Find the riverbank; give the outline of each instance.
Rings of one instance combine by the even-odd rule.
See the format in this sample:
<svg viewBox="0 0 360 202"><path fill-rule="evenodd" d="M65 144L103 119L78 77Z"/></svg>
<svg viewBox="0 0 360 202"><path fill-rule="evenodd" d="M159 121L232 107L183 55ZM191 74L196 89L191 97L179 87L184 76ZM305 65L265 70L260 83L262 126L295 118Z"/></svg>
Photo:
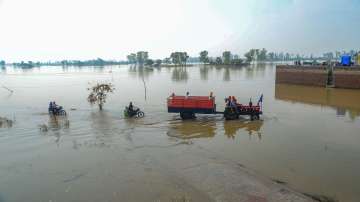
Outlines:
<svg viewBox="0 0 360 202"><path fill-rule="evenodd" d="M290 84L303 85L325 87L330 87L352 89L360 89L360 66L346 67L334 67L334 70L330 73L326 66L308 66L286 65L276 65L276 84Z"/></svg>

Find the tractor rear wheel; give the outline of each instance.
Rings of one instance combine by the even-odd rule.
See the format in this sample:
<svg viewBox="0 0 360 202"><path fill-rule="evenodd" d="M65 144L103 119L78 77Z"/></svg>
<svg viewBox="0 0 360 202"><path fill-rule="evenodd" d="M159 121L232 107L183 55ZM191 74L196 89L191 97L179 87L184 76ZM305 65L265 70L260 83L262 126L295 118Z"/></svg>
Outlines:
<svg viewBox="0 0 360 202"><path fill-rule="evenodd" d="M250 119L252 120L250 121L259 120L260 119L260 115L258 114L251 114Z"/></svg>
<svg viewBox="0 0 360 202"><path fill-rule="evenodd" d="M239 118L239 116L234 109L228 108L226 108L224 114L225 119L228 120L234 120Z"/></svg>

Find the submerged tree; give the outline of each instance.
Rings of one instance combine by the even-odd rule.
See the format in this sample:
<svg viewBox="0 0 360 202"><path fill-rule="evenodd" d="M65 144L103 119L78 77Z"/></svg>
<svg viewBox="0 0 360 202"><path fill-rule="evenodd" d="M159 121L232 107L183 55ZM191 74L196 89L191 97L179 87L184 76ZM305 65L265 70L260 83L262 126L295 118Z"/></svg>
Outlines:
<svg viewBox="0 0 360 202"><path fill-rule="evenodd" d="M91 91L87 99L88 99L88 102L93 105L94 104L98 104L100 110L104 109L103 108L104 103L106 103L107 94L110 93L112 93L115 89L111 83L108 83L100 84L99 83L94 86L87 89Z"/></svg>

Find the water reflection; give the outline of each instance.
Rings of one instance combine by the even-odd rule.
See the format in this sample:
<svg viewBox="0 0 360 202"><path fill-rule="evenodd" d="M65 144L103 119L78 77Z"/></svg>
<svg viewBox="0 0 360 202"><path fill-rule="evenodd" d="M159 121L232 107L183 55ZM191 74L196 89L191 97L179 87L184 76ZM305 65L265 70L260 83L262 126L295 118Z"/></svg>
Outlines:
<svg viewBox="0 0 360 202"><path fill-rule="evenodd" d="M169 129L167 133L168 136L183 139L206 138L210 138L214 137L219 126L216 124L216 120L190 120L188 121L181 121L170 123ZM260 141L262 137L261 129L263 125L263 121L236 121L224 121L223 124L224 132L225 136L231 139L235 139L235 135L236 136L240 130L245 130L251 139L255 135Z"/></svg>
<svg viewBox="0 0 360 202"><path fill-rule="evenodd" d="M333 89L314 87L306 86L302 86L282 84L277 84L275 88L275 98L279 100L295 102L332 107L336 109L336 114L339 116L343 116L348 112L349 117L353 120L360 116L360 91L356 90L340 89Z"/></svg>
<svg viewBox="0 0 360 202"><path fill-rule="evenodd" d="M208 81L206 80L208 80L209 70L210 67L206 66L202 66L199 68L200 74L201 81L202 80Z"/></svg>
<svg viewBox="0 0 360 202"><path fill-rule="evenodd" d="M250 65L252 66L247 66L245 69L245 75L247 79L252 79L256 77L260 77L261 78L265 77L265 72L267 65L266 63L257 63L259 64Z"/></svg>
<svg viewBox="0 0 360 202"><path fill-rule="evenodd" d="M0 73L2 74L6 74L6 67L4 66L0 66Z"/></svg>
<svg viewBox="0 0 360 202"><path fill-rule="evenodd" d="M131 65L128 70L131 76L132 76L143 79L144 78L148 78L154 73L154 69L152 68L143 67L135 65Z"/></svg>
<svg viewBox="0 0 360 202"><path fill-rule="evenodd" d="M44 124L39 125L40 131L44 133L45 135L50 130L53 134L55 138L55 142L58 146L60 145L61 133L61 129L63 129L68 132L70 131L68 131L70 124L69 119L68 121L67 117L53 116L49 116L48 125Z"/></svg>
<svg viewBox="0 0 360 202"><path fill-rule="evenodd" d="M204 138L210 138L215 136L216 128L216 122L212 121L206 121L190 120L188 121L179 121L174 123L170 123L170 128L167 133L168 136L183 139Z"/></svg>
<svg viewBox="0 0 360 202"><path fill-rule="evenodd" d="M223 80L226 81L230 81L231 80L230 73L230 69L229 68L225 68L223 76Z"/></svg>
<svg viewBox="0 0 360 202"><path fill-rule="evenodd" d="M239 121L225 121L224 124L224 128L225 134L228 138L233 139L235 139L235 137L240 129L241 129L245 130L248 134L250 138L254 135L256 135L261 141L262 136L261 129L263 125L263 121L259 120L260 121L245 121L247 122Z"/></svg>
<svg viewBox="0 0 360 202"><path fill-rule="evenodd" d="M93 112L91 113L90 118L92 123L91 125L96 135L103 136L111 136L115 133L112 132L114 131L117 124L115 123L113 118L109 112L102 110L103 111Z"/></svg>
<svg viewBox="0 0 360 202"><path fill-rule="evenodd" d="M172 80L175 82L186 82L189 78L189 73L188 75L187 68L185 67L174 67L172 71Z"/></svg>

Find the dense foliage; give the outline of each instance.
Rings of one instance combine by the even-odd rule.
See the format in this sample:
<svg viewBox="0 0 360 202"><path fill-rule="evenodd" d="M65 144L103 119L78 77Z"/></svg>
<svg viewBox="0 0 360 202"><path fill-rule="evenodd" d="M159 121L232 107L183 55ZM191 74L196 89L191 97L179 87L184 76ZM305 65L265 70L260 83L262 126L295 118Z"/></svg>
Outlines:
<svg viewBox="0 0 360 202"><path fill-rule="evenodd" d="M99 84L99 83L94 86L87 89L91 91L87 99L90 104L96 104L98 105L100 110L104 109L103 108L103 106L106 102L107 95L108 93L112 93L115 89L111 83L107 83Z"/></svg>

